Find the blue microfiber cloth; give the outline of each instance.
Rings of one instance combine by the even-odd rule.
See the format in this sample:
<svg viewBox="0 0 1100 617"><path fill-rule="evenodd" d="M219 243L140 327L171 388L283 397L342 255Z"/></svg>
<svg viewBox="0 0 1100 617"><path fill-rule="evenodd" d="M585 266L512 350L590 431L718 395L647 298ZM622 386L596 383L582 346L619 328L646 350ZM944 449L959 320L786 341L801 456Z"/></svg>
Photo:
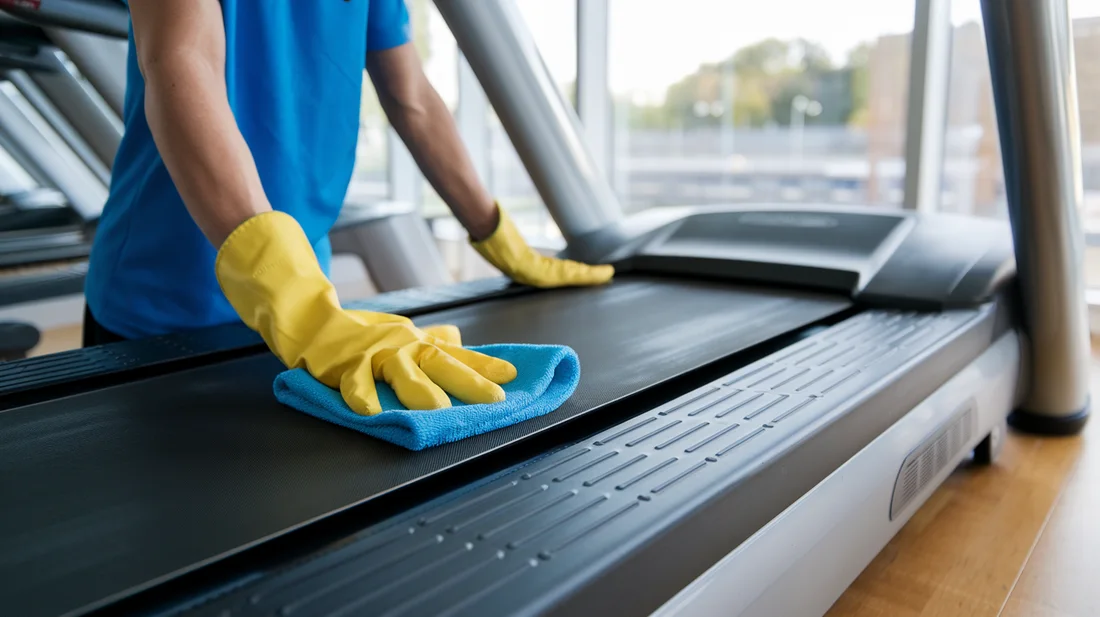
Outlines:
<svg viewBox="0 0 1100 617"><path fill-rule="evenodd" d="M517 378L503 386L507 399L500 403L468 405L451 398L453 407L447 409L410 411L401 404L390 387L382 382L377 384L379 398L383 412L373 416L364 416L354 413L347 405L339 392L318 382L303 369L288 370L278 375L274 384L275 396L281 403L324 420L346 427L415 451L481 434L554 411L572 395L579 381L580 367L576 353L570 347L514 344L471 347L475 351L508 361L517 368Z"/></svg>

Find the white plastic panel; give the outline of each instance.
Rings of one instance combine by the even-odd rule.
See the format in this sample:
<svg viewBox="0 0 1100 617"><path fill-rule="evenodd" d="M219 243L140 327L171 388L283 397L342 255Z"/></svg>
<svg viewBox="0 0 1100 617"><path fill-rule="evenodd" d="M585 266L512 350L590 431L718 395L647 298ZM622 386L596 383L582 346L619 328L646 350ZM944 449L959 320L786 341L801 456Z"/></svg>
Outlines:
<svg viewBox="0 0 1100 617"><path fill-rule="evenodd" d="M824 614L872 559L952 471L970 449L1005 419L1011 408L1019 369L1020 347L1017 335L1010 332L961 372L825 480L654 613L659 617L688 616L802 617ZM890 504L898 472L907 455L962 412L961 405L970 405L977 426L969 442L892 521L890 517Z"/></svg>

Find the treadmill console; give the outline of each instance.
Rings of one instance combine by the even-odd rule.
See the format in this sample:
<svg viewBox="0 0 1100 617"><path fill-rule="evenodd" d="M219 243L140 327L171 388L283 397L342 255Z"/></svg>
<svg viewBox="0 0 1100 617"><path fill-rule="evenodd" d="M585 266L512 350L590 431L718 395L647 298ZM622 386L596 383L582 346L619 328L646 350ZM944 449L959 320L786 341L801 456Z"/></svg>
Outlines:
<svg viewBox="0 0 1100 617"><path fill-rule="evenodd" d="M967 217L857 208L771 207L751 208L694 209L637 236L609 258L625 269L644 272L699 275L717 278L777 284L839 292L872 305L919 309L938 309L979 305L989 300L1016 272L1008 223Z"/></svg>

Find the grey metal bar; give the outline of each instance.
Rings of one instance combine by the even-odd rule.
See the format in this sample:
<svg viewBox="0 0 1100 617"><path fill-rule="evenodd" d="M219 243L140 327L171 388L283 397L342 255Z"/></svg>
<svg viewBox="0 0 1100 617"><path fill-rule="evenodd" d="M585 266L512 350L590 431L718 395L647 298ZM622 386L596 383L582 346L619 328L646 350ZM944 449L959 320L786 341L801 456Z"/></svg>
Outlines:
<svg viewBox="0 0 1100 617"><path fill-rule="evenodd" d="M6 129L8 125L5 118L0 117L0 149L4 150L9 158L31 179L33 185L25 188L45 187L50 188L56 188L56 186L42 170L35 165L33 158L16 140L14 134L9 134Z"/></svg>
<svg viewBox="0 0 1100 617"><path fill-rule="evenodd" d="M585 138L595 160L606 176L610 177L612 166L612 129L614 125L609 87L609 9L608 0L575 0L577 4L577 112L582 123Z"/></svg>
<svg viewBox="0 0 1100 617"><path fill-rule="evenodd" d="M1018 427L1039 432L1073 433L1084 426L1089 404L1089 339L1083 277L1083 239L1079 218L1082 191L1077 101L1071 31L1066 0L981 0L1004 169L1009 215L1013 230L1025 328L1030 341L1030 360L1026 378L1029 389L1012 421Z"/></svg>
<svg viewBox="0 0 1100 617"><path fill-rule="evenodd" d="M98 218L107 196L107 188L81 161L45 121L26 101L13 85L7 82L0 82L0 134L4 134L7 143L16 146L8 152L22 151L18 160L25 169L47 179L49 187L59 189L78 213L88 221Z"/></svg>
<svg viewBox="0 0 1100 617"><path fill-rule="evenodd" d="M906 156L904 208L929 212L937 211L941 197L944 150L953 31L951 21L951 0L917 0L911 48L906 139Z"/></svg>
<svg viewBox="0 0 1100 617"><path fill-rule="evenodd" d="M475 169L483 182L489 183L491 167L489 141L488 116L489 110L488 103L473 72L465 58L460 55L458 62L458 84L459 96L458 107L455 113L455 120Z"/></svg>
<svg viewBox="0 0 1100 617"><path fill-rule="evenodd" d="M126 86L126 67L128 48L128 42L124 40L116 40L99 35L58 28L45 28L47 35L71 60L118 116L122 117Z"/></svg>
<svg viewBox="0 0 1100 617"><path fill-rule="evenodd" d="M333 253L350 253L359 257L370 274L373 283L381 293L415 287L431 287L455 282L446 267L441 253L425 221L411 204L392 203L345 204L341 217L330 235Z"/></svg>
<svg viewBox="0 0 1100 617"><path fill-rule="evenodd" d="M0 138L0 195L23 192L37 188L38 183L34 179L8 152L8 145Z"/></svg>
<svg viewBox="0 0 1100 617"><path fill-rule="evenodd" d="M396 202L402 202L416 204L422 204L422 177L411 154L392 126L387 133L387 157L390 192L390 198Z"/></svg>
<svg viewBox="0 0 1100 617"><path fill-rule="evenodd" d="M9 71L4 75L20 92L90 170L105 185L110 184L110 171L88 144L36 83L32 81L28 74L22 71Z"/></svg>
<svg viewBox="0 0 1100 617"><path fill-rule="evenodd" d="M18 3L4 3L0 10L41 26L54 26L75 29L120 38L128 37L129 15L125 4L118 0L40 0L35 7L32 2L23 7Z"/></svg>
<svg viewBox="0 0 1100 617"><path fill-rule="evenodd" d="M560 93L539 54L534 40L512 0L448 0L435 3L494 107L543 200L566 240L571 242L584 235L615 224L622 219L622 209L607 180L588 149L576 113Z"/></svg>
<svg viewBox="0 0 1100 617"><path fill-rule="evenodd" d="M49 73L38 72L29 74L30 79L39 87L82 137L104 165L111 170L122 136L123 126L117 114L107 106L100 96L87 82L80 80L58 56L59 52L55 52L51 59L56 64L57 70Z"/></svg>

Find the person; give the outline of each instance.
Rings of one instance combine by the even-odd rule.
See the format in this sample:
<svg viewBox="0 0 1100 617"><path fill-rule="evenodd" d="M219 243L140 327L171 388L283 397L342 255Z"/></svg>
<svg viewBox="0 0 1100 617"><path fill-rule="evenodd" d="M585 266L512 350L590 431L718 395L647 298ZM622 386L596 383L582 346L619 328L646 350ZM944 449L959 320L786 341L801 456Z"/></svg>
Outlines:
<svg viewBox="0 0 1100 617"><path fill-rule="evenodd" d="M410 37L408 12L403 0L129 0L131 32L124 111L125 132L115 162L110 192L94 239L86 285L85 344L147 337L240 321L255 329L286 367L307 369L318 381L337 389L357 414L380 413L376 381L385 381L410 410L449 407L449 395L469 404L503 400L502 385L516 376L512 364L462 348L460 333L453 327L419 328L402 316L343 309L326 274L332 250L326 237L340 210L354 167L364 66L389 120L434 188L468 231L473 246L487 261L517 282L542 287L603 284L613 277L612 267L546 258L530 248L478 179L447 108L427 80Z"/></svg>

